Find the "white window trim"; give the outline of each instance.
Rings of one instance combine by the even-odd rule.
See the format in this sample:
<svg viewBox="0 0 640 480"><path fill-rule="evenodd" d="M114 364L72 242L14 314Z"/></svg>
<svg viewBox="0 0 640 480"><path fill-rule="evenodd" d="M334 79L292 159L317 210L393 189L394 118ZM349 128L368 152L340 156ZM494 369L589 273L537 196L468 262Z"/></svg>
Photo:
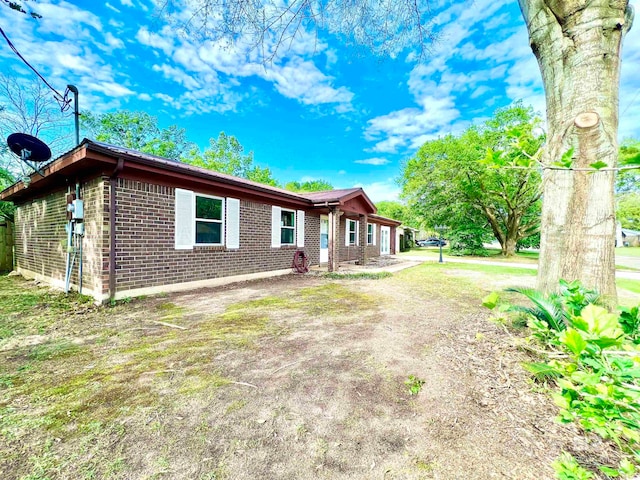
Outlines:
<svg viewBox="0 0 640 480"><path fill-rule="evenodd" d="M371 245L375 246L376 244L376 230L377 225L373 223L367 223L367 245ZM369 234L368 230L370 226L372 229L372 235L371 233L372 240L373 241L369 242Z"/></svg>
<svg viewBox="0 0 640 480"><path fill-rule="evenodd" d="M225 225L226 205L225 198L216 196L194 193L193 198L193 214L194 236L193 240L194 242L194 246L224 246L225 234ZM201 197L213 199L221 201L221 220L207 219L201 219L196 216L196 205L197 197ZM198 222L217 223L221 224L221 236L220 234L221 242L219 243L197 243L196 224Z"/></svg>
<svg viewBox="0 0 640 480"><path fill-rule="evenodd" d="M345 235L345 246L359 246L359 221L350 219L346 219L345 230L346 228ZM350 235L351 231L350 227L350 223L355 223L355 242L353 243L350 242Z"/></svg>
<svg viewBox="0 0 640 480"><path fill-rule="evenodd" d="M297 216L297 211L285 208L280 208L280 246L296 246L297 242L297 235L296 233L298 221ZM293 214L294 223L293 227L285 226L282 223L282 212L289 212ZM293 230L293 237L292 235L293 241L290 243L282 243L282 229L288 229Z"/></svg>

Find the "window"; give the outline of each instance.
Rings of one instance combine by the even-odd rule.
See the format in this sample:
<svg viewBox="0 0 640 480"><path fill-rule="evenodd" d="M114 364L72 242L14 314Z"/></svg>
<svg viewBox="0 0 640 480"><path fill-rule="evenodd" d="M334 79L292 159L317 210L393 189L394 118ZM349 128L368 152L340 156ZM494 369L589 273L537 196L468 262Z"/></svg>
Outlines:
<svg viewBox="0 0 640 480"><path fill-rule="evenodd" d="M296 214L295 211L281 209L281 213L280 230L280 235L281 245L293 245L295 242L295 218Z"/></svg>
<svg viewBox="0 0 640 480"><path fill-rule="evenodd" d="M354 220L347 219L346 222L347 231L346 234L346 245L358 245L358 222Z"/></svg>
<svg viewBox="0 0 640 480"><path fill-rule="evenodd" d="M221 198L196 195L195 198L195 244L218 245L223 245L223 220L224 200Z"/></svg>
<svg viewBox="0 0 640 480"><path fill-rule="evenodd" d="M296 211L287 209L274 205L272 206L271 233L271 246L274 248L279 248L282 246L291 246L304 247L305 229L305 212L301 210Z"/></svg>
<svg viewBox="0 0 640 480"><path fill-rule="evenodd" d="M175 248L179 250L190 250L197 246L224 246L228 249L240 249L240 200L233 198L224 198L196 193L190 190L175 188Z"/></svg>
<svg viewBox="0 0 640 480"><path fill-rule="evenodd" d="M370 245L375 245L375 224L368 223L367 226L367 244Z"/></svg>

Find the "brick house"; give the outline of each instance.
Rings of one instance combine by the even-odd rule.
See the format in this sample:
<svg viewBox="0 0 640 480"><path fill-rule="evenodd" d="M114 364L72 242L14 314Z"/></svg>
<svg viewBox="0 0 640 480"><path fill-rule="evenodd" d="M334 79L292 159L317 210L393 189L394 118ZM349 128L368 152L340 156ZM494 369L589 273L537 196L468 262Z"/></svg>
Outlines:
<svg viewBox="0 0 640 480"><path fill-rule="evenodd" d="M32 174L29 183L18 182L0 193L0 200L15 202L15 269L27 278L34 278L59 286L82 286L83 292L99 301L163 292L182 290L289 273L296 250L304 251L311 265L325 265L329 271L336 270L340 262L352 261L363 263L369 257L395 253L395 229L401 222L378 216L374 205L361 188L302 194L296 193L143 153L85 139L79 146L47 165L40 174ZM69 205L74 205L74 191L82 202L82 212L76 224L81 236L73 249L68 248ZM78 269L67 269L70 251L79 252Z"/></svg>

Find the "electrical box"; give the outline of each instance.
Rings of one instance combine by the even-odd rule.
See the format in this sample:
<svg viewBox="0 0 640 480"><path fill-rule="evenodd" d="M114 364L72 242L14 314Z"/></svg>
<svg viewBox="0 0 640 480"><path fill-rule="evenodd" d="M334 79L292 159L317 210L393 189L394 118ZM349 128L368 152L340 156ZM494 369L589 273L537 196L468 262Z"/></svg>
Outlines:
<svg viewBox="0 0 640 480"><path fill-rule="evenodd" d="M72 219L75 220L82 220L84 217L84 209L83 200L79 199L77 199L72 201L71 207Z"/></svg>

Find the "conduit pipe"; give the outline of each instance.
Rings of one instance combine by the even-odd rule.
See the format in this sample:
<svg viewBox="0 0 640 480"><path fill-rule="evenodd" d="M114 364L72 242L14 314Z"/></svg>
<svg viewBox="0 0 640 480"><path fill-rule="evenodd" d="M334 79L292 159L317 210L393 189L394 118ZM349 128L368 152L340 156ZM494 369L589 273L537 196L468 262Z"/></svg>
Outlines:
<svg viewBox="0 0 640 480"><path fill-rule="evenodd" d="M109 298L114 300L116 292L116 267L115 269L116 253L115 247L116 241L116 200L117 180L118 176L123 169L124 161L122 158L118 158L117 165L110 177L109 182L110 189L109 194Z"/></svg>

